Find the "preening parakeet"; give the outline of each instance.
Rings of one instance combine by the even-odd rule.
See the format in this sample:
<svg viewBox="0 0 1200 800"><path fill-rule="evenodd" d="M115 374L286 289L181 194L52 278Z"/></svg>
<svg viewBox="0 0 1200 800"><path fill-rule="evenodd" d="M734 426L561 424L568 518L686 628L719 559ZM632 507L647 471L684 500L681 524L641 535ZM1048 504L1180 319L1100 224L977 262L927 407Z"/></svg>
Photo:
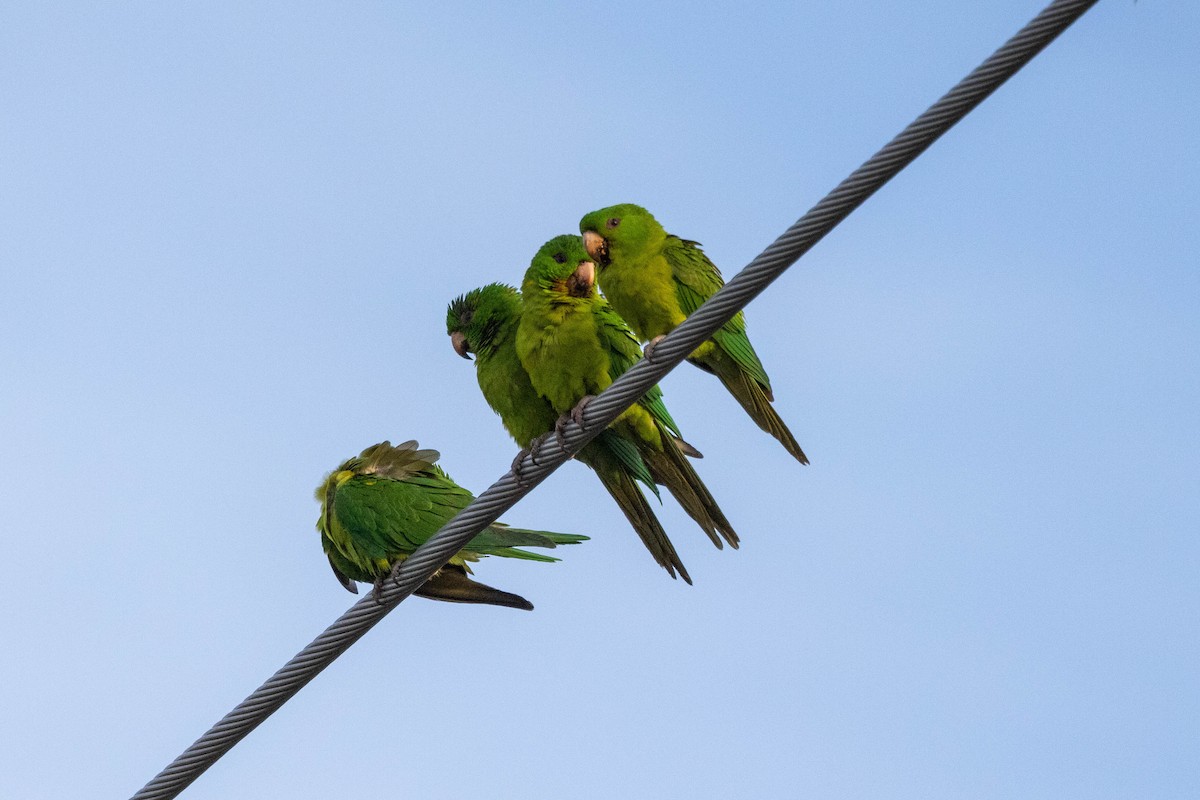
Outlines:
<svg viewBox="0 0 1200 800"><path fill-rule="evenodd" d="M579 225L588 252L598 265L598 282L606 298L643 341L656 340L670 332L724 284L721 274L696 243L669 234L647 210L635 204L620 204L585 215ZM757 425L777 439L798 461L807 465L808 459L773 406L773 393L767 375L746 334L745 316L741 311L691 354L686 360L717 376Z"/></svg>
<svg viewBox="0 0 1200 800"><path fill-rule="evenodd" d="M559 416L549 402L536 391L517 354L516 339L522 305L521 295L512 287L495 283L468 292L451 302L447 311L447 330L456 353L467 359L473 352L477 379L486 401L499 416L506 430L523 449L529 447L535 438L552 430ZM679 575L690 584L691 580L673 545L637 484L640 479L657 496L658 492L650 473L635 446L607 429L576 454L576 459L592 468L656 560L673 577Z"/></svg>
<svg viewBox="0 0 1200 800"><path fill-rule="evenodd" d="M584 399L599 393L642 357L641 350L632 332L594 288L595 264L589 259L580 237L567 235L548 241L534 257L521 285L523 305L516 343L518 356L537 392L548 401L557 414L569 413ZM719 548L722 538L736 548L739 538L684 454L700 455L683 441L662 400L662 392L655 386L619 416L609 429L625 441L633 444L656 482L665 486Z"/></svg>
<svg viewBox="0 0 1200 800"><path fill-rule="evenodd" d="M420 449L414 440L394 447L386 441L364 449L358 457L348 459L326 477L315 493L322 507L317 526L325 552L339 582L351 592L358 593L354 581L375 582L377 591L396 563L404 560L473 499L473 494L459 486L435 463L440 455L434 450ZM415 592L418 596L454 602L483 603L530 610L534 607L524 598L471 580L469 563L489 555L548 562L560 559L519 549L523 547L553 547L587 540L585 536L521 529L495 523L476 536L441 569Z"/></svg>

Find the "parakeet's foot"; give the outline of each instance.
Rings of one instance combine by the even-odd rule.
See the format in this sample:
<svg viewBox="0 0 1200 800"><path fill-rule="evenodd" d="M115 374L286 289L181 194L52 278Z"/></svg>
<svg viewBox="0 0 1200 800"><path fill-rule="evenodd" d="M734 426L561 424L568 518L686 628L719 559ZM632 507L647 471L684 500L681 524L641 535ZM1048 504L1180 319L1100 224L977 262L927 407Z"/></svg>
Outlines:
<svg viewBox="0 0 1200 800"><path fill-rule="evenodd" d="M565 449L566 445L564 431L566 425L570 419L569 415L564 414L556 420L553 432L559 446Z"/></svg>
<svg viewBox="0 0 1200 800"><path fill-rule="evenodd" d="M547 432L531 441L529 447L525 448L518 452L511 465L511 469L517 481L518 486L523 487L529 484L524 478L521 464L527 455L536 466L537 458L541 448L547 439L553 432Z"/></svg>
<svg viewBox="0 0 1200 800"><path fill-rule="evenodd" d="M384 584L388 577L389 576L381 576L376 579L374 583L372 595L376 603L379 605L383 605L382 596L382 592Z"/></svg>
<svg viewBox="0 0 1200 800"><path fill-rule="evenodd" d="M565 434L565 428L569 421L573 421L581 428L586 429L583 420L583 414L586 407L595 397L592 395L584 395L577 403L570 412L559 417L555 424L554 433L558 443L563 449L566 449Z"/></svg>
<svg viewBox="0 0 1200 800"><path fill-rule="evenodd" d="M643 354L644 358L654 364L653 352L655 347L666 335L659 335L647 342L643 349Z"/></svg>
<svg viewBox="0 0 1200 800"><path fill-rule="evenodd" d="M586 429L586 425L584 424L583 415L587 405L594 399L594 395L584 395L572 409L570 413L571 419L582 429Z"/></svg>

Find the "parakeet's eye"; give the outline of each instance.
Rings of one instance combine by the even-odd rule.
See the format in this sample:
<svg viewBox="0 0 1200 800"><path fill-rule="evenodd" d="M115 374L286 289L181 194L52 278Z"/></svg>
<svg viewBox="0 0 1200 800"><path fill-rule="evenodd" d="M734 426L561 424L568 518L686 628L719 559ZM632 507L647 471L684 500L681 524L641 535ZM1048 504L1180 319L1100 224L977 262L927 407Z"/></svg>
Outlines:
<svg viewBox="0 0 1200 800"><path fill-rule="evenodd" d="M616 228L621 222L620 218L614 218L609 218L605 223L607 228L612 229Z"/></svg>
<svg viewBox="0 0 1200 800"><path fill-rule="evenodd" d="M566 261L566 257L563 253L559 252L559 253L554 254L553 259L559 264L564 264Z"/></svg>

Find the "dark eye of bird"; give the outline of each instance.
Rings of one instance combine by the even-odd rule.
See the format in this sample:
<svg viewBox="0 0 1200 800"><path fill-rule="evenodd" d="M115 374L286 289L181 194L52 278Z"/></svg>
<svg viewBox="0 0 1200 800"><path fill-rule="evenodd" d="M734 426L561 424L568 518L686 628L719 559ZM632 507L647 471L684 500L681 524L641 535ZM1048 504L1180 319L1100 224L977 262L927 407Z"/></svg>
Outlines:
<svg viewBox="0 0 1200 800"><path fill-rule="evenodd" d="M610 229L616 228L620 223L620 218L609 218L606 222L606 227Z"/></svg>
<svg viewBox="0 0 1200 800"><path fill-rule="evenodd" d="M553 257L556 262L560 264L564 264L566 262L566 258L564 254L560 252L561 253L556 253Z"/></svg>

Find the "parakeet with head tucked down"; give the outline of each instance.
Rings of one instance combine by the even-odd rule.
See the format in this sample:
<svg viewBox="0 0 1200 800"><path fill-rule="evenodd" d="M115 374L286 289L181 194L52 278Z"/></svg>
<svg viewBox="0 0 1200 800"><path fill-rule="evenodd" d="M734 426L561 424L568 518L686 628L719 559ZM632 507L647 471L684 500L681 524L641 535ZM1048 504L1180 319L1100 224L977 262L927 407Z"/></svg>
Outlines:
<svg viewBox="0 0 1200 800"><path fill-rule="evenodd" d="M375 582L377 592L395 564L405 559L474 499L471 493L459 486L437 465L438 451L420 449L414 440L395 446L386 441L364 449L358 457L348 459L326 477L315 493L322 508L317 524L323 547L337 579L348 591L358 593L354 581ZM524 598L471 580L469 563L489 555L548 562L560 559L519 549L523 547L553 547L587 540L585 536L521 529L495 523L476 536L441 569L414 593L420 596L444 601L491 604L529 610L534 607Z"/></svg>
<svg viewBox="0 0 1200 800"><path fill-rule="evenodd" d="M467 359L473 352L477 380L486 401L500 417L505 428L521 448L529 447L534 439L552 429L558 416L551 404L535 390L517 355L516 340L522 305L521 295L512 287L495 283L471 291L453 300L447 310L447 330L456 353ZM649 471L635 447L612 431L605 430L579 452L575 458L593 469L657 562L674 578L677 574L690 584L691 580L673 545L637 484L639 480L657 495L657 489Z"/></svg>
<svg viewBox="0 0 1200 800"><path fill-rule="evenodd" d="M670 332L724 284L717 267L708 259L697 242L670 235L646 209L632 204L620 204L584 215L579 225L588 252L598 266L598 282L606 298L643 341L655 341ZM773 407L773 393L767 375L746 334L745 316L741 311L691 354L687 360L704 370L716 375L757 425L777 439L792 456L805 465L809 461L788 428Z"/></svg>
<svg viewBox="0 0 1200 800"><path fill-rule="evenodd" d="M580 237L567 235L550 240L535 255L522 283L523 306L517 336L517 353L536 390L559 415L578 410L577 405L605 389L641 357L641 350L632 332L594 288L595 265L588 256ZM684 454L700 455L682 439L662 400L662 392L655 386L617 418L609 429L636 448L656 482L665 486L719 548L723 539L736 548L739 538Z"/></svg>

